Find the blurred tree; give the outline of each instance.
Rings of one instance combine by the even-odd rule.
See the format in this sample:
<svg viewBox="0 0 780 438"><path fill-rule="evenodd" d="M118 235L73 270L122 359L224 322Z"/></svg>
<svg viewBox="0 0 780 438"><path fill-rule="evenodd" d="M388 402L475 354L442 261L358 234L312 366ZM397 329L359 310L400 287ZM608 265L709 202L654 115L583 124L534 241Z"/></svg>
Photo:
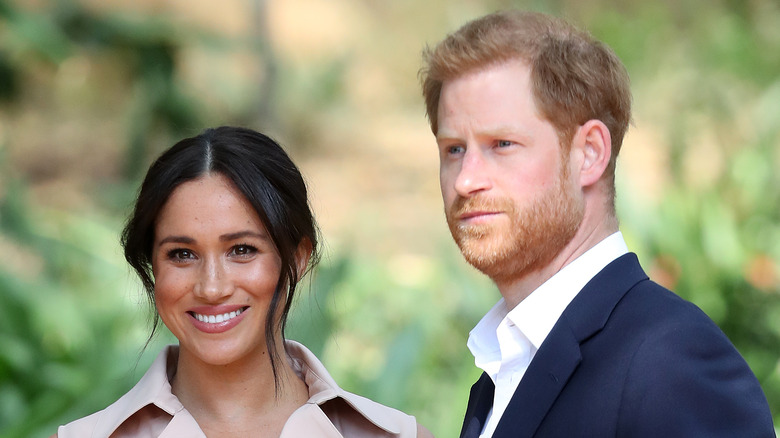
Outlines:
<svg viewBox="0 0 780 438"><path fill-rule="evenodd" d="M202 125L202 115L196 100L186 95L176 78L176 55L182 44L182 40L196 35L181 35L166 23L154 20L136 21L122 19L118 16L104 17L98 16L72 2L58 2L52 17L53 22L71 43L91 50L119 52L131 75L132 89L132 100L129 105L128 142L124 161L124 177L133 181L145 172L150 156L157 152L148 150L149 133L163 126L175 138L187 136Z"/></svg>
<svg viewBox="0 0 780 438"><path fill-rule="evenodd" d="M415 90L400 90L398 75L414 76L409 58L419 59L417 32L435 41L471 16L504 6L536 9L573 18L616 49L632 75L640 132L653 131L659 141L648 145L667 162L657 203L640 198L631 178L619 179L618 206L624 232L655 278L702 307L728 334L761 380L777 424L780 418L780 181L775 170L780 163L780 57L772 55L780 52L780 9L776 1L692 0L654 2L607 0L524 0L397 2L338 0L345 10L367 10L360 23L376 38L334 52L328 59L296 64L272 40L271 0L253 0L251 34L231 38L193 25L176 25L171 16L101 10L76 1L0 2L0 437L48 436L60 424L104 407L131 386L168 337L164 335L139 358L146 332L140 298L128 300L138 289L120 258L117 241L124 209L145 166L162 145L215 123L244 124L279 130L302 156L318 154L323 143L338 144L328 152L348 157L333 173L346 173L357 152L375 146L363 132L378 130L364 114L385 112L383 101L399 105L407 117L422 120L422 105ZM435 255L401 253L384 260L364 250L376 242L337 246L315 276L308 293L303 288L288 330L320 355L344 387L415 414L439 436L456 436L470 386L479 373L465 347L466 334L497 298L494 287L462 262L456 248L447 240L434 243ZM41 143L39 162L56 160L58 151L79 145L62 144L61 134L74 129L86 145L77 159L88 160L89 147L116 148L108 164L117 163L119 189L90 174L84 201L69 208L50 205L37 194L48 182L46 170L32 176L8 151L27 141ZM181 59L194 47L207 47L213 55L247 48L254 83L239 89L242 105L192 88ZM64 73L82 74L73 61L96 67L87 87L101 98L90 100L62 92ZM110 112L124 121L118 136L88 142L105 131L89 116ZM397 143L408 141L395 119L385 133L394 159L414 162ZM77 104L82 105L83 126L49 126ZM84 172L78 165L55 183L60 184ZM365 106L354 105L358 86L363 94ZM19 129L40 130L44 135L18 135ZM360 50L377 52L368 60L359 58ZM421 221L414 213L407 218L386 219ZM366 228L375 227L376 218L368 218ZM405 70L381 71L401 65Z"/></svg>

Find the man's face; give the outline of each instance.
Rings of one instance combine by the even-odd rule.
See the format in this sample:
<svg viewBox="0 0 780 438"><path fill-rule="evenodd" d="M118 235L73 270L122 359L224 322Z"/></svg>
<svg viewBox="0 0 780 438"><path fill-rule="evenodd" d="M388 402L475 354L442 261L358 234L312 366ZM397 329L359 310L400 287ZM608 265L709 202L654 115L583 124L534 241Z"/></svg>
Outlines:
<svg viewBox="0 0 780 438"><path fill-rule="evenodd" d="M547 265L573 237L583 217L584 205L575 180L570 176L568 154L561 151L557 134L553 126L538 115L531 92L529 68L522 61L510 61L443 83L438 111L439 127L437 138L440 154L440 180L448 226L467 261L497 282L510 282Z"/></svg>

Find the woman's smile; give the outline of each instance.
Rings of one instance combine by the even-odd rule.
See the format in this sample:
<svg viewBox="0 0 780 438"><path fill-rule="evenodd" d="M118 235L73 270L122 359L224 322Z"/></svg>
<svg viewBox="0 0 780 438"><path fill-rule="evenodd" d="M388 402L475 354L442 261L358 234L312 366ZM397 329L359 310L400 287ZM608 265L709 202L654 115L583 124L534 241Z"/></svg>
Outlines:
<svg viewBox="0 0 780 438"><path fill-rule="evenodd" d="M187 311L187 314L192 318L192 322L195 328L207 333L221 333L231 329L240 323L243 318L244 312L248 310L250 306L215 306L211 308L201 306L194 310ZM231 307L235 310L226 310L225 307Z"/></svg>

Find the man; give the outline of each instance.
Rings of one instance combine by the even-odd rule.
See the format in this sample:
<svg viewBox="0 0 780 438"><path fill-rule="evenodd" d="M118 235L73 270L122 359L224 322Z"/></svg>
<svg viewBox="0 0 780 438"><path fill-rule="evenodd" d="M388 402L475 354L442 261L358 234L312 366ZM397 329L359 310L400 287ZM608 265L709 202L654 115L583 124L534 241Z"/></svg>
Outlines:
<svg viewBox="0 0 780 438"><path fill-rule="evenodd" d="M427 114L440 151L440 181L449 229L468 262L493 279L503 297L471 332L468 345L484 373L472 388L461 437L771 437L775 434L767 401L753 373L727 338L701 310L649 280L619 233L614 204L615 161L630 120L631 98L626 70L611 49L561 20L535 13L501 12L472 21L424 53L425 65L421 71Z"/></svg>

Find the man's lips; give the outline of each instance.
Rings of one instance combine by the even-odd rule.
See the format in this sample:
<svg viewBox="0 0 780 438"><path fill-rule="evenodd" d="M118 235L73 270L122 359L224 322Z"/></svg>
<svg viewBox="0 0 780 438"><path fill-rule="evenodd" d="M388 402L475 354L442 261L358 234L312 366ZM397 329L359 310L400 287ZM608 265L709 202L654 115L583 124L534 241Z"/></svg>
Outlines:
<svg viewBox="0 0 780 438"><path fill-rule="evenodd" d="M483 219L487 219L494 216L501 214L501 212L493 211L484 211L481 210L477 211L472 211L460 213L457 218L462 221L473 221Z"/></svg>

